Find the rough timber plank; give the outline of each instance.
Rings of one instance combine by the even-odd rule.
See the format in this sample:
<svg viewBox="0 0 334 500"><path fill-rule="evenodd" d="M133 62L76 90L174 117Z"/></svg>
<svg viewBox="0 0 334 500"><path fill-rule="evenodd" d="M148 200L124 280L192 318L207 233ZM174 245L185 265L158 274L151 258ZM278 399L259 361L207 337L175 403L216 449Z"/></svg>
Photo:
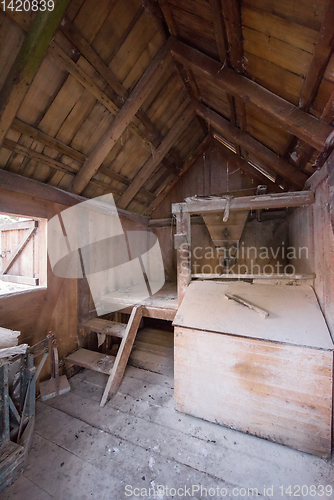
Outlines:
<svg viewBox="0 0 334 500"><path fill-rule="evenodd" d="M106 374L109 374L114 364L115 358L116 357L104 355L97 352L81 348L70 355L66 359L67 362L74 365L89 369Z"/></svg>
<svg viewBox="0 0 334 500"><path fill-rule="evenodd" d="M77 194L81 193L88 183L90 179L97 171L102 163L108 155L142 104L167 67L169 52L174 40L170 39L157 54L153 61L131 93L126 102L112 123L110 127L94 148L72 184L70 190Z"/></svg>
<svg viewBox="0 0 334 500"><path fill-rule="evenodd" d="M18 110L37 71L43 59L49 44L56 29L66 9L69 0L60 0L55 3L55 9L52 11L38 12L35 18L30 31L25 39L14 63L3 86L0 97L0 145L13 121Z"/></svg>
<svg viewBox="0 0 334 500"><path fill-rule="evenodd" d="M105 320L98 318L94 318L82 324L81 327L83 329L87 332L94 332L113 336L123 338L127 325L122 323L111 321Z"/></svg>
<svg viewBox="0 0 334 500"><path fill-rule="evenodd" d="M248 134L235 127L217 113L202 105L197 108L197 113L201 116L219 132L226 139L234 144L238 144L243 147L249 152L253 154L262 161L270 168L297 187L302 188L307 180L307 176L293 167L288 163L263 145Z"/></svg>
<svg viewBox="0 0 334 500"><path fill-rule="evenodd" d="M177 41L172 48L172 53L176 60L192 69L196 73L201 74L208 80L213 82L220 88L245 102L249 106L256 108L271 116L274 120L278 121L281 127L309 143L318 150L322 149L327 138L333 129L314 117L297 108L290 103L279 97L247 78L226 67L222 69L220 63L181 42Z"/></svg>
<svg viewBox="0 0 334 500"><path fill-rule="evenodd" d="M113 396L117 392L122 381L127 363L129 359L142 316L142 306L135 306L132 311L120 346L117 353L114 364L110 373L101 401L100 406L104 406L109 396Z"/></svg>
<svg viewBox="0 0 334 500"><path fill-rule="evenodd" d="M215 422L287 445L293 448L324 457L330 457L331 451L332 390L333 353L248 339L189 329L177 327L175 331L175 398L176 410ZM217 385L213 383L217 378L222 382ZM217 353L215 357L209 355L213 352ZM283 355L288 359L287 364L284 360ZM205 362L210 356L210 363Z"/></svg>
<svg viewBox="0 0 334 500"><path fill-rule="evenodd" d="M118 201L117 204L120 208L126 208L139 190L145 183L152 174L163 158L177 141L180 135L194 117L195 109L197 102L189 105L185 112L181 116L170 131L166 136L159 147L154 154L142 168L122 196Z"/></svg>

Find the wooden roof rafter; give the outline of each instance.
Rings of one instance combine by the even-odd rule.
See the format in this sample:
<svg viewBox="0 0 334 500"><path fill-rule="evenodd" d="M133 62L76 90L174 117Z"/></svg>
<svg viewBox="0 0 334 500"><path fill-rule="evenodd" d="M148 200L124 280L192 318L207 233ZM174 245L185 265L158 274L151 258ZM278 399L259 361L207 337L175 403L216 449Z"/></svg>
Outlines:
<svg viewBox="0 0 334 500"><path fill-rule="evenodd" d="M137 174L128 188L118 201L117 206L121 208L126 209L137 192L142 187L170 149L177 141L181 133L195 116L195 111L197 103L192 102L187 108L174 125L165 138L155 153L155 155L150 158Z"/></svg>
<svg viewBox="0 0 334 500"><path fill-rule="evenodd" d="M315 48L309 71L303 83L300 94L299 103L299 107L305 111L309 111L314 101L325 73L327 66L334 51L334 4L332 0L328 0L325 10L324 15ZM311 147L304 141L294 138L287 150L286 155L292 158L296 166L301 170L305 168L315 149ZM331 96L320 118L323 121L328 124L332 122L334 117L331 111L331 107L333 103L333 97ZM296 160L292 157L296 155Z"/></svg>
<svg viewBox="0 0 334 500"><path fill-rule="evenodd" d="M0 97L0 146L7 133L27 92L30 85L41 64L50 42L60 22L67 7L69 0L60 0L55 3L55 7L53 11L38 12L25 39L3 86Z"/></svg>
<svg viewBox="0 0 334 500"><path fill-rule="evenodd" d="M151 90L160 78L163 73L166 69L168 62L168 58L174 39L170 38L159 51L148 68L135 87L107 131L101 138L93 149L88 158L73 182L70 188L74 193L79 194L83 191L90 179L99 169L105 159L108 155L143 103Z"/></svg>
<svg viewBox="0 0 334 500"><path fill-rule="evenodd" d="M282 177L292 183L297 188L302 189L307 179L306 175L299 171L268 148L245 132L235 127L220 115L204 105L199 105L196 112L201 116L227 140L247 150Z"/></svg>
<svg viewBox="0 0 334 500"><path fill-rule="evenodd" d="M323 148L326 140L333 128L328 126L313 116L301 110L282 98L274 94L258 84L226 67L222 68L219 62L211 58L181 42L177 40L172 49L173 57L184 65L192 68L194 72L198 72L215 85L226 92L228 92L247 103L248 105L260 110L273 118L283 127L291 133L307 141L319 151Z"/></svg>

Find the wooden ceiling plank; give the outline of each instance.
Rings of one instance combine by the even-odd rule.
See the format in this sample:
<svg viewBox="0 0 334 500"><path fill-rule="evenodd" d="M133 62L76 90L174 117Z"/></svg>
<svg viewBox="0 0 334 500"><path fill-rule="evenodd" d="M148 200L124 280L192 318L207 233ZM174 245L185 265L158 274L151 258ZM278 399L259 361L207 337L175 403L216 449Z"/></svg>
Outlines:
<svg viewBox="0 0 334 500"><path fill-rule="evenodd" d="M298 192L281 193L283 192L261 195L246 196L234 197L230 203L230 210L236 211L291 207L305 206L314 204L315 199L315 195L314 191L296 191ZM215 199L190 201L182 203L177 203L172 205L172 212L175 216L181 212L192 214L201 214L217 213L223 211L228 204L228 200L218 197Z"/></svg>
<svg viewBox="0 0 334 500"><path fill-rule="evenodd" d="M32 81L40 66L47 50L49 44L60 22L67 7L69 0L60 0L55 3L55 7L53 11L37 12L31 28L23 43L19 52L11 68L1 91L0 98L0 145L6 135L15 117Z"/></svg>
<svg viewBox="0 0 334 500"><path fill-rule="evenodd" d="M191 103L166 136L164 140L154 154L146 163L134 178L131 184L119 200L118 200L117 205L121 208L126 208L140 188L141 188L170 149L177 141L181 133L194 117L196 107L197 103Z"/></svg>
<svg viewBox="0 0 334 500"><path fill-rule="evenodd" d="M213 20L214 28L218 50L219 58L221 62L225 61L227 57L227 44L226 35L224 27L224 22L223 15L221 7L221 3L220 0L210 0L211 7L213 14Z"/></svg>
<svg viewBox="0 0 334 500"><path fill-rule="evenodd" d="M287 181L292 183L295 187L302 188L307 180L307 176L296 169L262 144L246 133L235 127L217 113L201 104L197 109L197 113L201 116L227 140L244 148L281 176Z"/></svg>
<svg viewBox="0 0 334 500"><path fill-rule="evenodd" d="M226 28L226 36L228 44L227 51L228 59L233 69L239 73L244 73L243 60L243 41L241 17L240 2L235 0L219 0Z"/></svg>
<svg viewBox="0 0 334 500"><path fill-rule="evenodd" d="M269 186L274 192L283 192L270 178L266 176L261 172L253 167L248 162L248 161L232 151L215 138L219 143L222 147L222 151L228 162L229 162L236 167L243 171L243 172L262 184Z"/></svg>
<svg viewBox="0 0 334 500"><path fill-rule="evenodd" d="M333 0L328 0L320 30L309 70L303 84L301 91L299 107L304 110L308 111L316 95L325 72L326 68L334 49L334 4Z"/></svg>
<svg viewBox="0 0 334 500"><path fill-rule="evenodd" d="M74 45L87 60L104 79L115 93L112 99L117 108L121 108L129 95L128 91L123 86L108 66L104 62L86 40L80 32L66 17L60 29L63 33ZM144 134L146 138L154 147L158 147L162 141L163 137L159 130L143 111L139 109L136 115L138 119L145 128ZM177 153L172 150L171 154L176 162L181 164L181 160ZM166 167L171 169L171 165L166 161Z"/></svg>
<svg viewBox="0 0 334 500"><path fill-rule="evenodd" d="M222 68L220 63L196 50L177 40L172 49L172 53L176 60L202 74L208 79L213 81L227 92L239 98L249 105L261 110L278 122L286 130L290 133L299 137L309 143L318 150L322 149L327 138L333 129L316 118L299 109L283 99L245 77L226 67Z"/></svg>
<svg viewBox="0 0 334 500"><path fill-rule="evenodd" d="M179 35L178 29L175 21L170 7L168 3L168 0L158 0L160 7L171 35L178 37Z"/></svg>
<svg viewBox="0 0 334 500"><path fill-rule="evenodd" d="M211 134L208 134L198 146L189 155L185 161L182 167L178 176L172 178L169 176L166 180L163 186L160 187L160 191L154 201L150 205L146 211L144 215L152 216L151 215L171 191L181 178L189 169L200 156L207 148L209 144L212 140Z"/></svg>
<svg viewBox="0 0 334 500"><path fill-rule="evenodd" d="M84 163L87 157L85 155L69 146L54 138L35 128L30 125L23 122L21 120L15 119L11 128L18 132L36 140L42 144L51 148L57 151L61 154L65 155L81 163ZM127 186L130 185L131 181L125 177L102 165L99 170L99 172L118 182L119 182ZM142 190L142 194L150 198L155 198L155 195L149 191L143 188Z"/></svg>
<svg viewBox="0 0 334 500"><path fill-rule="evenodd" d="M80 194L88 183L91 177L95 174L139 109L151 90L164 72L169 62L168 57L171 48L175 40L171 37L160 50L131 93L124 105L115 118L108 130L101 138L78 173L71 186L71 190L76 194Z"/></svg>
<svg viewBox="0 0 334 500"><path fill-rule="evenodd" d="M73 159L82 163L86 160L86 156L80 152L67 145L43 132L20 120L16 118L15 119L12 124L11 128L16 131L20 133L36 140L42 144L51 148Z"/></svg>
<svg viewBox="0 0 334 500"><path fill-rule="evenodd" d="M23 145L5 138L3 142L3 148L9 149L9 150L22 155L51 168L73 176L77 174L79 167L75 166L67 165L61 162L55 160L43 154L37 152ZM90 183L107 191L120 196L124 193L123 192L107 183L95 178L91 178ZM141 190L141 193L151 199L156 197L153 193L145 190ZM142 205L144 204L141 198L135 197L135 200Z"/></svg>

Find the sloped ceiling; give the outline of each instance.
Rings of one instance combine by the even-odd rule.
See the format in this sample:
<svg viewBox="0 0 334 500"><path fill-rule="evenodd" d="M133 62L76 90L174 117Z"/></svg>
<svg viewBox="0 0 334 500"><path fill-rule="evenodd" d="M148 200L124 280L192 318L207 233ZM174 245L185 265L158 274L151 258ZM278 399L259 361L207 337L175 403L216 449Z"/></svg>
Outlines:
<svg viewBox="0 0 334 500"><path fill-rule="evenodd" d="M332 1L301 0L297 2L266 0L250 0L239 2L232 0L143 0L58 0L58 11L41 14L14 12L6 6L0 13L0 168L91 198L112 191L119 207L150 215L181 176L207 147L210 140L218 140L225 145L229 158L238 162L239 167L277 190L301 189L307 177L313 173L312 162L323 148L333 122L334 60L333 52L334 6ZM59 26L51 29L52 22Z"/></svg>

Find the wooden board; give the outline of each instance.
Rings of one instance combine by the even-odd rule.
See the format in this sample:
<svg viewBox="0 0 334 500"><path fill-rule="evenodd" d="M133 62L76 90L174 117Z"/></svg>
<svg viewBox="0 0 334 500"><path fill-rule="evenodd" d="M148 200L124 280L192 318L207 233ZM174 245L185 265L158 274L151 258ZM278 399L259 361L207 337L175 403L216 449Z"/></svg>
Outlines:
<svg viewBox="0 0 334 500"><path fill-rule="evenodd" d="M174 320L174 325L184 327L229 334L239 336L319 349L330 350L334 349L333 343L312 287L307 285L290 286L241 283L239 282L230 283L199 281L195 281L190 284L180 307ZM233 301L225 299L225 293L233 294L269 312L269 317L265 319L261 318L257 313Z"/></svg>
<svg viewBox="0 0 334 500"><path fill-rule="evenodd" d="M175 373L175 408L179 411L289 446L293 448L320 456L329 457L331 453L332 399L333 353L329 351L322 351L255 340L177 327L175 331L174 369Z"/></svg>

